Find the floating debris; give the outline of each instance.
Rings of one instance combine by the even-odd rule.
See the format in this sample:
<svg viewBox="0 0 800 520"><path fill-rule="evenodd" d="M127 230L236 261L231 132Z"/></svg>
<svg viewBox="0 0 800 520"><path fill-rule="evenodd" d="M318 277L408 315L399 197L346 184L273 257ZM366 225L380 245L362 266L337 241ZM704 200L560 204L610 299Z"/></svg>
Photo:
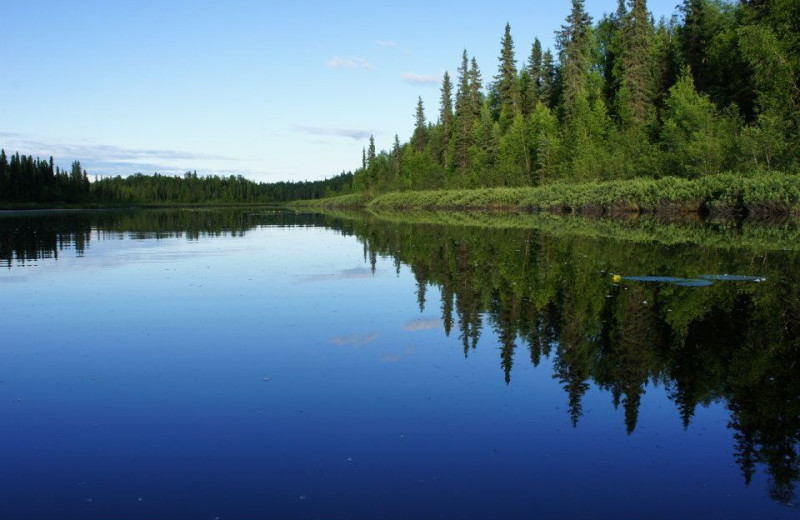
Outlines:
<svg viewBox="0 0 800 520"><path fill-rule="evenodd" d="M614 275L613 279L615 282L624 280L631 281L635 281L649 283L664 283L687 287L701 287L713 285L713 281L705 279L693 279L676 277L662 276L626 276Z"/></svg>
<svg viewBox="0 0 800 520"><path fill-rule="evenodd" d="M699 279L700 278L707 280L720 281L747 281L760 283L766 281L766 278L757 276L743 275L718 274L716 275L700 275Z"/></svg>

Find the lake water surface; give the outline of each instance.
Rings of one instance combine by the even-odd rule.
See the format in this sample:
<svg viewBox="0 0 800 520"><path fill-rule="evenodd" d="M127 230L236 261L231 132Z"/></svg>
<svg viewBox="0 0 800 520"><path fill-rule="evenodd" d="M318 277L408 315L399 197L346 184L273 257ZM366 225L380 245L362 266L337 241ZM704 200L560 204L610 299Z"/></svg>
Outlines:
<svg viewBox="0 0 800 520"><path fill-rule="evenodd" d="M40 213L0 216L0 518L17 519L523 519L798 518L800 460L800 254L791 245L797 229L674 227L620 225L613 240L596 227L557 231L577 224L549 218L521 225L411 223L365 215L324 216L252 209Z"/></svg>

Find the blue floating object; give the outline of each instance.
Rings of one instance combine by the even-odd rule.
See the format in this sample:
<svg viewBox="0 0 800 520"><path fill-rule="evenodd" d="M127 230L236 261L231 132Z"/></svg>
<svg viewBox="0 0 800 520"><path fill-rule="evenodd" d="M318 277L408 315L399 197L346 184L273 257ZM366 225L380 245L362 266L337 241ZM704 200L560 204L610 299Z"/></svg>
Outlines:
<svg viewBox="0 0 800 520"><path fill-rule="evenodd" d="M665 283L687 287L701 287L713 285L713 282L707 279L692 279L676 277L660 276L632 276L628 277L623 277L620 279L635 281L653 283Z"/></svg>
<svg viewBox="0 0 800 520"><path fill-rule="evenodd" d="M758 282L762 282L767 281L765 277L752 276L746 275L738 275L720 274L715 275L702 275L699 277L706 280L723 281L743 281Z"/></svg>

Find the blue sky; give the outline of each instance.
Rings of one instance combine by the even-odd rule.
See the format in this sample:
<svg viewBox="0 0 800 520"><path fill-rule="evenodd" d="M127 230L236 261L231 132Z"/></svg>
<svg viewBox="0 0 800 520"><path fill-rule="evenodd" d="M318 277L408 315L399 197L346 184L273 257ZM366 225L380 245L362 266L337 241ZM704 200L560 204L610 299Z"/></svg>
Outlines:
<svg viewBox="0 0 800 520"><path fill-rule="evenodd" d="M569 12L570 1L533 2L523 1L454 3L410 0L392 3L356 1L325 2L201 1L26 1L8 2L3 8L0 50L0 148L37 156L55 155L57 163L67 167L76 158L94 175L196 171L200 174L240 174L257 181L321 179L360 166L361 151L374 133L378 149L388 148L396 132L404 142L411 134L417 97L422 96L429 119L437 119L440 78L446 69L454 76L464 47L477 58L485 82L494 76L505 22L510 22L519 64L526 59L535 36L547 47ZM586 0L586 8L595 19L616 9L616 0ZM678 0L652 0L647 4L656 18L673 15Z"/></svg>

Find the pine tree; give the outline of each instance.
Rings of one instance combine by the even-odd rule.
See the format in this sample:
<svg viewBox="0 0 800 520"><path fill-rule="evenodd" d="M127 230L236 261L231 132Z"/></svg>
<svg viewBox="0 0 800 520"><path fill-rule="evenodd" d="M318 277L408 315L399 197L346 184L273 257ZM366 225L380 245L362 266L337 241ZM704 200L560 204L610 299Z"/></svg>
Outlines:
<svg viewBox="0 0 800 520"><path fill-rule="evenodd" d="M422 152L427 144L427 133L426 122L423 103L421 97L419 97L415 114L415 127L412 139L412 144L417 151Z"/></svg>

